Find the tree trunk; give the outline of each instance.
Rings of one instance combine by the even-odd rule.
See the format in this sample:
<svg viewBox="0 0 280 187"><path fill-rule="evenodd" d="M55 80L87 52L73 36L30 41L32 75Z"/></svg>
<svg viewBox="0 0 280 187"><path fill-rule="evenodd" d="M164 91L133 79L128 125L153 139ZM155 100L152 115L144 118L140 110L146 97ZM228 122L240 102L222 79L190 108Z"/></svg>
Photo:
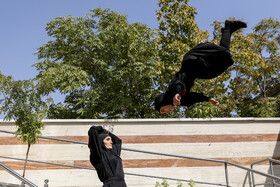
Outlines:
<svg viewBox="0 0 280 187"><path fill-rule="evenodd" d="M27 150L25 163L23 173L23 177L25 177L25 174L27 163L29 152L31 145L28 141L28 149ZM21 183L21 187L24 187L25 186L23 182Z"/></svg>

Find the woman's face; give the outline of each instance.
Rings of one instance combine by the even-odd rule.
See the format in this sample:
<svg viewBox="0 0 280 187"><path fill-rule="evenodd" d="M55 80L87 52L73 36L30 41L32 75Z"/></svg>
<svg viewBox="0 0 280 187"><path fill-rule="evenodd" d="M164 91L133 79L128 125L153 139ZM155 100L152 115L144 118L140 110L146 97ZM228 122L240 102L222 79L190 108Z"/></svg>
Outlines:
<svg viewBox="0 0 280 187"><path fill-rule="evenodd" d="M106 148L108 149L112 149L112 144L113 144L112 140L110 136L107 136L103 141Z"/></svg>
<svg viewBox="0 0 280 187"><path fill-rule="evenodd" d="M172 105L164 105L166 106L162 106L160 109L160 113L168 113L173 111L174 110L174 106Z"/></svg>

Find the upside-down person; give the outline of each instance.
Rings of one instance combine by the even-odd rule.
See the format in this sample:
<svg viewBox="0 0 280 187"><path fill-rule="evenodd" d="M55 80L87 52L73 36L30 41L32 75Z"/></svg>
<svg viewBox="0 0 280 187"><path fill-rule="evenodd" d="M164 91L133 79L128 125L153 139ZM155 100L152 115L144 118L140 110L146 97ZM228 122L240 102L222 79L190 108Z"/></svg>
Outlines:
<svg viewBox="0 0 280 187"><path fill-rule="evenodd" d="M178 105L183 106L190 106L194 104L194 103L206 101L211 102L213 105L218 106L219 102L212 98L207 97L202 93L191 92L191 89L194 84L195 79L211 79L216 77L223 73L229 67L234 63L229 50L230 48L230 42L232 33L242 28L246 28L247 24L241 21L235 21L225 20L225 26L222 30L222 37L219 45L214 44L208 42L199 44L190 50L183 58L180 71L176 73L174 77L170 83L165 93L158 95L155 100L155 109L161 113L168 113L174 110L174 106Z"/></svg>
<svg viewBox="0 0 280 187"><path fill-rule="evenodd" d="M89 139L88 146L90 150L90 162L95 168L97 172L99 178L102 183L103 181L103 187L127 187L124 179L124 173L122 164L122 160L120 156L121 152L121 148L122 142L118 137L108 131L104 129L100 126L92 126L88 132Z"/></svg>

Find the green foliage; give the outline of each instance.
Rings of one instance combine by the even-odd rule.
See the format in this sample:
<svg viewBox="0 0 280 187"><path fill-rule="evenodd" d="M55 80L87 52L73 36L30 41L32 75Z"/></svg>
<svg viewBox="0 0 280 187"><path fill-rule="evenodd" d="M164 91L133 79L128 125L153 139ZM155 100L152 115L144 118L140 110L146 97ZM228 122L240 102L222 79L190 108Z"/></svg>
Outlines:
<svg viewBox="0 0 280 187"><path fill-rule="evenodd" d="M42 100L41 95L38 91L36 86L36 82L33 80L14 81L11 76L4 76L0 71L0 92L1 96L0 103L1 104L0 113L5 115L4 120L14 120L17 127L15 134L21 142L26 142L28 146L27 149L26 157L23 174L23 178L25 175L26 167L30 148L32 144L35 144L38 140L38 136L41 136L41 131L44 127L44 123L40 120L44 119L47 113L47 104ZM47 99L47 103L51 101Z"/></svg>
<svg viewBox="0 0 280 187"><path fill-rule="evenodd" d="M279 56L279 49L280 23L275 19L270 18L268 19L264 19L254 27L253 32L248 34L247 36L243 36L240 34L235 37L233 41L232 52L235 61L235 65L232 69L235 74L235 78L231 79L229 87L231 91L230 94L236 107L236 112L242 117L270 117L277 116L277 111L275 107L275 100L278 95L280 95L280 79L279 63L280 65ZM258 110L262 107L262 111ZM268 97L274 97L274 99L270 98Z"/></svg>
<svg viewBox="0 0 280 187"><path fill-rule="evenodd" d="M252 34L254 39L254 43L252 47L256 50L259 58L256 62L255 70L252 78L259 88L260 89L259 94L265 97L269 97L272 90L278 89L278 94L280 91L280 67L280 55L279 51L280 37L280 22L276 19L268 18L270 19L264 19L254 27L254 31Z"/></svg>
<svg viewBox="0 0 280 187"><path fill-rule="evenodd" d="M161 89L165 87L163 83L169 82L175 72L179 70L181 64L181 60L184 54L197 44L204 40L209 36L207 31L200 31L195 21L195 16L197 13L194 7L188 5L188 0L159 0L158 4L160 9L157 12L157 18L159 22L159 32L158 37L156 41L160 47L159 50L159 60L156 65L155 70L156 68L155 74L158 78L157 80Z"/></svg>
<svg viewBox="0 0 280 187"><path fill-rule="evenodd" d="M9 120L14 119L18 130L14 134L19 137L20 140L29 144L34 144L38 140L37 136L41 135L41 130L44 126L44 124L41 120L46 116L47 105L43 100L42 102L41 96L37 91L33 81L31 80L15 81L10 77L5 76L0 73L0 93L2 94L1 103L1 107L0 112L5 114L5 120Z"/></svg>
<svg viewBox="0 0 280 187"><path fill-rule="evenodd" d="M245 117L249 116L254 117L280 117L280 98L273 98L270 97L266 98L262 98L258 100L254 101L250 100L242 102L239 107L240 109L239 113L240 117Z"/></svg>
<svg viewBox="0 0 280 187"><path fill-rule="evenodd" d="M46 29L49 35L55 39L40 47L37 53L39 59L43 60L34 65L40 72L37 77L40 82L40 89L42 93L47 94L57 90L66 95L65 104L52 105L49 114L49 118L139 118L150 117L155 114L150 104L154 97L152 72L157 55L157 46L154 40L156 32L145 25L140 23L129 24L126 17L108 9L104 10L97 8L92 10L84 17L80 17L76 18L72 16L55 18L53 21L48 23Z"/></svg>
<svg viewBox="0 0 280 187"><path fill-rule="evenodd" d="M170 186L167 180L163 179L163 181L161 183L157 182L156 181L155 187L166 187ZM194 184L193 180L190 180L190 183L189 181L186 187L195 187L195 182ZM185 185L184 186L182 182L177 182L177 186L175 187L184 187Z"/></svg>

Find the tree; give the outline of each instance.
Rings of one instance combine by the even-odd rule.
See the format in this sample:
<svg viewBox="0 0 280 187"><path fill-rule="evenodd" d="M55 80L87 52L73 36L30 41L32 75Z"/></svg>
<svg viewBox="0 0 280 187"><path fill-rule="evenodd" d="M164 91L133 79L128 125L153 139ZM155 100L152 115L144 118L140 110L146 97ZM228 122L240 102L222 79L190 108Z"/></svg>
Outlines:
<svg viewBox="0 0 280 187"><path fill-rule="evenodd" d="M258 67L255 70L253 75L251 75L255 81L260 90L259 95L263 97L275 96L275 94L280 93L280 71L279 67L280 63L280 55L279 51L280 39L280 22L276 19L270 18L268 19L264 19L254 27L254 31L252 34L254 38L254 44L253 46L258 53L259 59L257 62Z"/></svg>
<svg viewBox="0 0 280 187"><path fill-rule="evenodd" d="M247 116L258 117L280 117L280 67L280 55L279 51L280 39L280 23L277 19L269 18L260 21L253 29L253 33L249 34L249 35L253 40L251 47L254 51L257 56L254 61L251 65L250 71L244 72L242 73L246 75L247 79L251 81L253 86L255 87L255 91L247 95L244 95L244 99L240 102L239 109L239 113L241 117Z"/></svg>
<svg viewBox="0 0 280 187"><path fill-rule="evenodd" d="M84 17L80 17L76 18L72 16L63 17L59 17L48 23L46 28L48 35L55 38L38 49L37 54L40 61L34 65L39 71L37 78L40 83L40 89L42 94L48 94L57 90L61 93L66 95L64 104L51 105L48 117L51 118L141 118L150 117L154 114L151 104L154 97L152 72L157 55L157 46L154 40L156 32L145 25L140 23L129 24L126 17L108 9L97 8L92 10Z"/></svg>
<svg viewBox="0 0 280 187"><path fill-rule="evenodd" d="M46 102L43 101L40 94L37 91L36 86L33 80L14 81L12 77L3 75L0 71L0 92L2 95L0 102L1 105L0 112L1 113L5 114L4 120L14 120L17 127L15 134L20 141L27 143L28 146L26 155L26 159L24 168L23 177L25 176L25 173L28 157L29 152L31 145L37 142L43 128L44 124L41 120L46 116L47 106Z"/></svg>
<svg viewBox="0 0 280 187"><path fill-rule="evenodd" d="M228 79L227 92L224 94L228 96L226 100L221 99L229 113L234 112L236 116L247 117L268 117L279 116L279 98L276 97L280 94L279 83L279 22L275 19L264 19L255 26L252 33L245 34L241 31L234 34L231 44L231 51L235 63L229 70L230 79ZM220 39L219 33L221 22L215 22L214 40L216 41Z"/></svg>

